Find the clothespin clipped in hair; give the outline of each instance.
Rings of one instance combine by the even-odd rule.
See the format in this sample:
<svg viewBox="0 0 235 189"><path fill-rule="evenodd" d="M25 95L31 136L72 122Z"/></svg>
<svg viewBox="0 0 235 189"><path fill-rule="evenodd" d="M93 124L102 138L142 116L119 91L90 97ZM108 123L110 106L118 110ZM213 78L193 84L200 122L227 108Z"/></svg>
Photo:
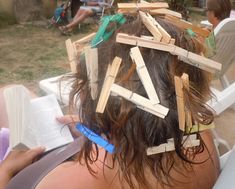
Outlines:
<svg viewBox="0 0 235 189"><path fill-rule="evenodd" d="M77 65L79 58L81 54L82 48L84 47L85 43L87 43L94 37L96 33L92 33L88 35L74 42L73 43L71 39L67 39L65 42L67 52L70 65L71 71L72 73L76 73L77 71Z"/></svg>
<svg viewBox="0 0 235 189"><path fill-rule="evenodd" d="M213 73L215 73L221 70L222 66L223 65L215 61L202 56L192 52L188 51L187 50L172 44L168 44L149 39L145 37L143 38L131 35L124 34L122 33L118 33L116 37L116 42L124 44L128 44L130 45L142 47L159 50L171 53L173 55L179 56L178 57L178 59L193 66L197 67L203 70Z"/></svg>
<svg viewBox="0 0 235 189"><path fill-rule="evenodd" d="M193 127L192 126L192 115L190 110L185 106L186 123L186 127L189 128ZM190 88L189 87L189 77L188 75L184 73L181 77L183 84L184 88L189 92Z"/></svg>
<svg viewBox="0 0 235 189"><path fill-rule="evenodd" d="M110 38L117 28L118 28L126 22L126 19L123 14L115 14L113 15L108 15L103 17L100 22L101 22L100 26L95 36L92 40L91 43L92 48L96 47L101 43L108 40ZM115 24L113 26L112 25L114 22ZM113 27L109 28L111 26Z"/></svg>
<svg viewBox="0 0 235 189"><path fill-rule="evenodd" d="M196 37L196 33L191 29L186 29L186 32L192 37Z"/></svg>
<svg viewBox="0 0 235 189"><path fill-rule="evenodd" d="M160 144L160 145L147 148L146 151L147 155L152 155L167 152L176 150L175 149L174 139L172 138L171 138L167 140L167 143ZM193 135L189 135L183 136L182 145L184 148L188 148L198 146L200 145L200 141L201 140L197 139L196 134L191 134Z"/></svg>
<svg viewBox="0 0 235 189"><path fill-rule="evenodd" d="M98 52L97 48L91 48L90 46L86 46L88 47L85 47L85 58L87 73L88 78L89 82L90 92L91 90L91 96L94 101L97 97L98 91L98 83L97 85L98 77Z"/></svg>
<svg viewBox="0 0 235 189"><path fill-rule="evenodd" d="M100 95L96 109L96 112L103 113L109 97L111 89L111 87L114 82L118 72L120 66L122 61L122 59L118 57L115 57L111 65L109 63L105 78Z"/></svg>
<svg viewBox="0 0 235 189"><path fill-rule="evenodd" d="M67 52L69 61L70 67L72 73L76 73L77 72L76 67L77 69L77 52L75 47L71 40L72 39L67 39L65 42Z"/></svg>
<svg viewBox="0 0 235 189"><path fill-rule="evenodd" d="M125 88L114 83L119 67L121 63L121 59L117 57L116 57L113 62L108 68L106 74L105 80L101 91L99 100L97 105L96 112L103 113L109 97L111 92L115 96L117 95L135 104L139 108L161 118L164 118L168 113L169 109L159 104L158 105L159 101L153 85L145 83L147 82L145 80L143 84L147 91L148 96L149 95L150 99L146 98L131 91ZM139 74L142 78L142 82L145 78L142 73L146 73L146 68L142 65L145 65L143 61L135 60L137 62L137 66L139 66L139 69L143 68L143 70L139 72ZM135 55L137 50L138 57L137 55L137 59L138 58L142 57L136 48L133 48L132 51L133 55ZM150 76L147 80L151 82ZM146 76L149 74L145 75Z"/></svg>
<svg viewBox="0 0 235 189"><path fill-rule="evenodd" d="M154 41L156 38L156 41L160 41L164 43L172 43L172 39L171 37L165 29L157 22L155 18L152 17L149 13L145 13L140 11L139 13L142 20L142 21L148 29L152 34L154 37ZM160 40L157 39L160 38Z"/></svg>
<svg viewBox="0 0 235 189"><path fill-rule="evenodd" d="M153 84L148 71L145 65L145 63L138 47L132 47L130 51L130 55L133 61L136 65L136 69L139 76L147 93L150 100L154 104L156 104L160 102L158 96L156 92Z"/></svg>
<svg viewBox="0 0 235 189"><path fill-rule="evenodd" d="M175 88L177 104L178 117L179 125L180 130L185 131L185 125L188 127L192 127L192 120L191 113L187 108L186 110L185 103L185 99L183 89L184 88L187 90L189 90L189 82L188 75L184 73L181 77L175 76L174 78L175 84Z"/></svg>
<svg viewBox="0 0 235 189"><path fill-rule="evenodd" d="M135 93L123 87L116 84L113 84L111 87L111 91L113 95L117 95L135 104L138 108L164 119L167 114L168 114L169 110L169 109L159 104L153 104L149 99Z"/></svg>
<svg viewBox="0 0 235 189"><path fill-rule="evenodd" d="M153 19L150 14L149 16L148 14L141 11L139 11L140 16L142 21L144 24L148 29L154 37L154 40L160 42L162 38L163 37L161 33L155 24L154 25Z"/></svg>
<svg viewBox="0 0 235 189"><path fill-rule="evenodd" d="M129 12L127 13L132 13L138 10L149 10L147 11L154 9L165 8L169 8L169 7L168 3L164 2L147 3L145 2L138 2L134 3L119 3L117 4L118 10L118 12L126 13Z"/></svg>

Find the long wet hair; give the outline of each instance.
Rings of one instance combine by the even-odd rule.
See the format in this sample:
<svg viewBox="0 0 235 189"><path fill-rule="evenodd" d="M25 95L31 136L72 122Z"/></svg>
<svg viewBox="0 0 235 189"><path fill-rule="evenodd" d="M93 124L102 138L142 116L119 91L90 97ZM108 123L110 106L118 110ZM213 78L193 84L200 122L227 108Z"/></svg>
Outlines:
<svg viewBox="0 0 235 189"><path fill-rule="evenodd" d="M167 52L145 48L140 48L145 63L160 100L160 104L168 108L170 113L163 119L140 109L134 104L120 97L110 95L103 114L95 112L99 96L95 101L91 98L85 63L82 61L78 64L73 89L70 95L70 104L73 110L76 108L82 122L89 128L95 132L105 137L111 143L115 145L115 152L113 155L113 163L118 164L119 168L118 174L120 178L125 180L132 189L137 188L151 188L145 172L150 172L157 180L162 185L171 185L174 180L170 175L171 169L177 169L176 162L178 158L185 169L190 169L192 163L199 163L193 161L194 157L206 149L204 144L200 137L200 132L195 132L201 141L200 146L185 149L182 144L184 134L179 128L174 80L174 76L180 76L184 73L189 74L190 90L184 90L184 94L186 101L186 106L192 113L194 123L209 124L213 121L213 112L207 107L205 103L210 95L209 85L210 75L206 72L196 67L190 65L179 60L174 56ZM98 87L99 95L103 84L108 65L111 64L115 56L122 58L122 63L115 81L118 84L138 94L148 98L140 79L137 74L133 63L129 54L130 50L133 46L124 44L116 43L116 34L120 32L137 36L147 35L151 35L139 18L127 17L127 22L117 30L109 40L99 45L98 50ZM163 20L157 19L161 25L176 41L176 45L188 50L199 54L202 50L202 46L195 40L184 32ZM96 175L89 165L98 160L98 147L94 148L94 144L87 139L78 158L81 162L82 158L87 165L91 173ZM147 156L146 151L148 147L156 146L167 142L168 138L173 138L175 143L175 151ZM81 100L80 105L76 107L78 96Z"/></svg>

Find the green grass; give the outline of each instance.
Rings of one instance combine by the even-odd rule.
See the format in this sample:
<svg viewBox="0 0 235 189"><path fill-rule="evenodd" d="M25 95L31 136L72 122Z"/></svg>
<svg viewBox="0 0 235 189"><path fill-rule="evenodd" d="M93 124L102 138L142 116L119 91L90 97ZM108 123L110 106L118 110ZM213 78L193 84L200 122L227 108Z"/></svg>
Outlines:
<svg viewBox="0 0 235 189"><path fill-rule="evenodd" d="M35 26L31 24L24 25L8 25L4 28L0 28L0 42L1 46L0 51L0 86L15 83L19 83L23 84L27 86L35 86L35 88L38 88L38 81L47 78L63 74L69 72L70 70L68 62L67 53L65 45L65 40L69 37L65 36L62 36L57 28L48 28L41 26ZM81 29L75 32L73 36L71 36L72 40L76 40L87 34L92 31L92 27L87 25L83 25Z"/></svg>
<svg viewBox="0 0 235 189"><path fill-rule="evenodd" d="M15 17L14 19L13 17L6 14L3 14L0 9L0 28L7 27L5 26L11 25L16 23Z"/></svg>
<svg viewBox="0 0 235 189"><path fill-rule="evenodd" d="M61 35L58 29L53 27L48 29L44 26L37 26L28 23L23 25L16 24L12 25L7 25L12 21L5 21L5 26L0 29L0 77L0 86L15 83L20 83L28 86L32 86L38 89L38 82L43 79L63 74L70 71L65 44L66 39L70 38L74 41L97 29L97 24L87 24L83 23L80 27L75 30L73 35L69 37ZM194 21L198 22L201 20L206 19L205 15L191 12L189 17ZM2 16L0 13L0 27L2 23L1 20Z"/></svg>

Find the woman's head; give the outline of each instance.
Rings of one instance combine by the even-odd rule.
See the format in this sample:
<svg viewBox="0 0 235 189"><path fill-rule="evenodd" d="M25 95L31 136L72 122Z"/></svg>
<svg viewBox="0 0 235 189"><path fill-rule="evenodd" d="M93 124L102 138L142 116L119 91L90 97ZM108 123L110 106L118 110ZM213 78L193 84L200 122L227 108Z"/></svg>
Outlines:
<svg viewBox="0 0 235 189"><path fill-rule="evenodd" d="M230 15L231 8L231 4L230 0L207 0L206 4L208 20L211 22L214 27L221 21L224 19L229 17Z"/></svg>
<svg viewBox="0 0 235 189"><path fill-rule="evenodd" d="M160 100L160 104L168 108L170 113L163 119L138 108L136 105L118 96L109 96L109 98L103 114L95 112L98 99L92 100L89 89L89 82L87 78L85 64L81 62L78 66L78 72L76 76L79 81L75 82L74 89L71 94L82 93L82 100L79 113L85 125L96 132L106 136L109 141L115 145L114 159L119 165L121 174L132 187L133 182L132 177L138 180L141 188L148 186L148 182L145 176L145 171L150 170L160 183L167 182L170 177L169 170L174 167L175 159L175 154L170 152L151 156L146 156L146 149L152 146L156 146L166 142L168 138L173 138L175 142L176 153L182 160L191 161L188 155L196 155L203 148L203 144L199 147L189 152L182 147L182 138L184 134L179 128L174 81L174 76L180 76L184 73L189 74L190 87L190 91L184 90L186 102L186 107L191 111L194 122L205 124L210 124L213 120L213 116L211 111L207 109L205 103L209 95L209 78L208 73L185 63L179 60L174 56L167 52L139 47L150 76ZM100 92L103 84L108 65L112 63L113 59L117 56L123 59L116 78L115 83L124 87L144 97L148 97L130 56L130 50L133 46L124 44L116 43L116 34L120 32L136 36L151 35L139 18L127 17L127 22L117 30L110 40L99 45L98 50L98 91ZM162 20L158 20L160 24L176 41L176 45L195 53L200 53L202 48L196 41L184 32L169 23ZM91 154L92 144L87 140L83 149L83 154L87 162L94 158Z"/></svg>

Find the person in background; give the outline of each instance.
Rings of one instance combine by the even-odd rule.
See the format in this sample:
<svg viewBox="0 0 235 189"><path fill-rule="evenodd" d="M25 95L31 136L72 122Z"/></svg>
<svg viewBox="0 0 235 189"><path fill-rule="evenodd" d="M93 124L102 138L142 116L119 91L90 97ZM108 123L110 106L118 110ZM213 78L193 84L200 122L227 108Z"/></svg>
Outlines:
<svg viewBox="0 0 235 189"><path fill-rule="evenodd" d="M102 12L102 8L104 1L102 0L92 0L90 1L86 1L83 6L80 6L80 7L73 18L71 22L65 26L60 26L59 29L63 35L68 35L72 32L73 28L77 26L84 20L88 17L92 16L99 12Z"/></svg>
<svg viewBox="0 0 235 189"><path fill-rule="evenodd" d="M206 9L208 21L212 24L212 29L213 29L224 19L230 17L231 9L231 5L232 7L230 0L207 0L206 3Z"/></svg>
<svg viewBox="0 0 235 189"><path fill-rule="evenodd" d="M79 0L71 0L71 17L74 18L74 16L75 16L77 12L80 7L80 6L84 5L82 4L84 3Z"/></svg>

